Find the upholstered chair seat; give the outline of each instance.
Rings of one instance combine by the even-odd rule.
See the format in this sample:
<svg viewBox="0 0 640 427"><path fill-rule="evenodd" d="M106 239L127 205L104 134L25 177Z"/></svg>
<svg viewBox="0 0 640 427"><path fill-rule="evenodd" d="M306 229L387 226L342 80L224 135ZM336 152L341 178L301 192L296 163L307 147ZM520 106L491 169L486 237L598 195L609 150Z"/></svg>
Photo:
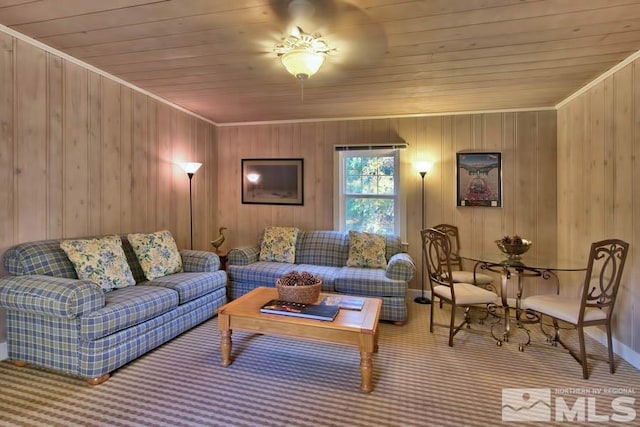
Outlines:
<svg viewBox="0 0 640 427"><path fill-rule="evenodd" d="M480 273L475 273L471 271L460 270L456 271L455 270L451 272L452 276L452 281L456 283L474 283L479 286L484 286L493 282L494 279L490 276L486 274Z"/></svg>
<svg viewBox="0 0 640 427"><path fill-rule="evenodd" d="M498 297L495 293L469 283L458 283L453 283L456 304L463 306L483 304L499 304ZM451 287L443 285L438 285L433 288L434 294L439 297L448 301L452 299Z"/></svg>
<svg viewBox="0 0 640 427"><path fill-rule="evenodd" d="M556 295L537 295L526 298L523 302L523 308L539 312L543 312L549 316L573 324L577 324L580 315L581 301L578 299L567 297L560 297ZM607 317L607 310L593 307L585 307L584 321L588 321L605 320Z"/></svg>

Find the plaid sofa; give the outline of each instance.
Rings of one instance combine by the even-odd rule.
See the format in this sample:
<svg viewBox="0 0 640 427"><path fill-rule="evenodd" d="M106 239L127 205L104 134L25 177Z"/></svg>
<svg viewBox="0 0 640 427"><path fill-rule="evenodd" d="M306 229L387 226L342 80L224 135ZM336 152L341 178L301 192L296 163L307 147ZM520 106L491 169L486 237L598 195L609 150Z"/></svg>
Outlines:
<svg viewBox="0 0 640 427"><path fill-rule="evenodd" d="M226 273L221 270L218 256L210 252L181 250L184 272L178 273L147 281L130 244L125 236L121 236L128 262L137 285L105 292L95 283L78 279L73 265L59 245L60 240L53 240L23 243L8 249L4 254L4 268L11 275L0 277L0 307L6 310L6 319L8 352L11 359L85 378L93 385L106 380L110 372L213 316L217 308L226 302Z"/></svg>
<svg viewBox="0 0 640 427"><path fill-rule="evenodd" d="M383 301L380 319L401 323L407 320L407 311L406 298L409 281L414 277L416 270L415 264L409 254L402 252L400 236L386 235L386 256L388 264L386 269L346 267L346 263L349 256L349 236L348 232L330 231L301 231L297 236L294 264L287 263L259 261L260 245L231 249L228 254L227 266L228 284L228 298L234 299L260 286L275 287L275 280L292 270L307 271L322 278L323 292L328 292L379 298Z"/></svg>

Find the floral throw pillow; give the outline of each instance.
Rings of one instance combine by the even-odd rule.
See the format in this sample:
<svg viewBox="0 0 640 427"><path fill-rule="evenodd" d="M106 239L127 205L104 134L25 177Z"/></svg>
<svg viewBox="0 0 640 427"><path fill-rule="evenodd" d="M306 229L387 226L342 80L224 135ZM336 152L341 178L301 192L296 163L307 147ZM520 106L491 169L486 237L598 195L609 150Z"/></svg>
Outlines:
<svg viewBox="0 0 640 427"><path fill-rule="evenodd" d="M259 259L261 261L272 261L290 263L295 263L295 245L299 229L294 227L266 227L261 245Z"/></svg>
<svg viewBox="0 0 640 427"><path fill-rule="evenodd" d="M347 266L356 267L381 268L386 268L387 264L386 257L386 238L382 235L364 232L350 231L349 234L350 241L349 248L349 256L347 262Z"/></svg>
<svg viewBox="0 0 640 427"><path fill-rule="evenodd" d="M183 271L182 259L172 234L168 230L164 230L153 233L148 233L128 234L127 237L130 242L147 280L152 280L156 278Z"/></svg>
<svg viewBox="0 0 640 427"><path fill-rule="evenodd" d="M60 243L60 247L67 255L73 264L79 279L88 280L97 284L105 291L135 285L135 280L126 259L120 236L114 235L100 238L90 239L64 240Z"/></svg>

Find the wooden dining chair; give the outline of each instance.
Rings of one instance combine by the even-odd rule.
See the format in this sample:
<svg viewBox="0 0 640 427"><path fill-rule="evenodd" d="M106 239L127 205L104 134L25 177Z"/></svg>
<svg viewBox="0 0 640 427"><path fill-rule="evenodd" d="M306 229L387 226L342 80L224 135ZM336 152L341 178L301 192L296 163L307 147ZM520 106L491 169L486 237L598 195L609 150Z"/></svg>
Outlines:
<svg viewBox="0 0 640 427"><path fill-rule="evenodd" d="M460 239L457 226L443 223L435 226L433 228L442 232L450 239L451 247L450 263L452 270L452 279L454 282L469 283L485 287L493 282L494 278L490 275L478 272L464 269L461 257L458 254L460 250Z"/></svg>
<svg viewBox="0 0 640 427"><path fill-rule="evenodd" d="M542 331L554 345L561 344L582 366L584 379L588 379L587 355L585 347L584 328L589 326L604 325L606 329L609 362L611 374L615 372L612 343L611 322L613 312L629 247L629 243L616 239L609 239L592 243L589 258L580 296L571 298L554 294L550 295L535 295L524 299L522 303L523 309L531 310L538 313ZM565 322L577 328L580 350L579 356L559 338L559 321ZM547 316L552 319L554 330L553 336L544 330L543 316Z"/></svg>
<svg viewBox="0 0 640 427"><path fill-rule="evenodd" d="M434 302L436 298L451 304L451 312L449 325L434 324L434 303L431 304L430 313L430 332L433 332L433 326L449 326L449 346L453 346L453 337L464 326L470 324L469 310L471 306L493 304L498 302L498 295L495 293L470 283L452 281L451 250L451 241L446 234L434 228L421 230L424 259L427 266L428 276ZM456 327L456 311L458 307L464 307L464 320Z"/></svg>

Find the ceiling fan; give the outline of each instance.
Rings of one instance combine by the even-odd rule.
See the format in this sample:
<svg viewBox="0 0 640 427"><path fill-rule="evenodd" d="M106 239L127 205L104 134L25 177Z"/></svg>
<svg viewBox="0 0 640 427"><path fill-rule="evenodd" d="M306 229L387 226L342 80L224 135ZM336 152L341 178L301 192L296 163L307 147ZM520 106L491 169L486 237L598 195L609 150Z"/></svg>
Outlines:
<svg viewBox="0 0 640 427"><path fill-rule="evenodd" d="M376 23L361 9L343 0L271 0L270 5L276 17L284 29L282 40L272 48L288 72L302 82L316 74L328 56L332 66L344 69L355 67L367 66L380 59L387 47L386 36L380 24Z"/></svg>

